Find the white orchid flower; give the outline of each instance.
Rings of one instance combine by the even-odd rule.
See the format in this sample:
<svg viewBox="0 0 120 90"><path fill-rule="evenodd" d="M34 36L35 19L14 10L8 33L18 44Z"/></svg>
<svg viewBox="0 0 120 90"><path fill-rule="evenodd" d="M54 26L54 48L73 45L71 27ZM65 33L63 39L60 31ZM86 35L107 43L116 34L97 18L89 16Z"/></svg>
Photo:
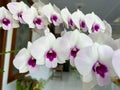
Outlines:
<svg viewBox="0 0 120 90"><path fill-rule="evenodd" d="M9 11L5 8L4 7L0 7L0 27L1 27L5 30L12 30L10 29L19 27L18 22L14 20L13 20L12 16Z"/></svg>
<svg viewBox="0 0 120 90"><path fill-rule="evenodd" d="M57 26L62 23L62 19L61 18L60 13L57 12L55 8L54 10L54 8L51 4L50 2L49 4L48 4L44 6L43 5L42 12L46 17L47 17L49 22L55 24L53 25Z"/></svg>
<svg viewBox="0 0 120 90"><path fill-rule="evenodd" d="M95 42L101 44L102 45L103 44L107 45L111 47L115 50L117 49L117 45L114 39L112 38L110 33L107 32L109 31L105 31L105 32L91 33L88 35L93 41L95 44Z"/></svg>
<svg viewBox="0 0 120 90"><path fill-rule="evenodd" d="M113 67L118 77L120 78L120 68L119 70L120 66L120 49L119 49L115 51L113 55L112 62Z"/></svg>
<svg viewBox="0 0 120 90"><path fill-rule="evenodd" d="M112 60L113 50L112 48L106 45L100 45L96 43L91 46L81 49L78 53L76 58L75 59L75 65L78 71L82 76L82 78L83 82L87 83L91 82L92 84L92 80L96 80L98 84L98 85L102 86L106 85L110 83L110 78L113 74L114 75L112 64Z"/></svg>
<svg viewBox="0 0 120 90"><path fill-rule="evenodd" d="M85 19L86 24L88 28L88 32L90 33L95 32L100 32L98 31L104 32L105 30L105 26L102 20L93 12L89 14L86 14Z"/></svg>
<svg viewBox="0 0 120 90"><path fill-rule="evenodd" d="M45 26L45 20L43 20L43 17L38 15L38 13L36 9L37 8L32 7L28 9L23 11L23 17L24 21L28 24L30 28L35 28L36 27L38 29L43 29L48 25L46 24Z"/></svg>
<svg viewBox="0 0 120 90"><path fill-rule="evenodd" d="M82 33L81 33L77 30L73 30L75 31L71 31L64 33L62 37L60 38L62 38L61 41L63 40L64 43L60 43L61 47L62 45L61 52L63 52L63 55L65 55L64 58L66 56L67 61L69 59L70 59L70 63L73 67L74 65L75 67L74 60L76 56L78 51L79 51L83 48L93 44L92 40L90 38L90 36L89 38L86 34Z"/></svg>
<svg viewBox="0 0 120 90"><path fill-rule="evenodd" d="M31 44L32 43L28 42L28 48L27 49L25 48L21 49L15 57L13 61L14 66L18 69L20 73L24 73L29 71L30 73L34 73L38 71L39 69L39 65L37 65L36 61L32 56L30 52Z"/></svg>
<svg viewBox="0 0 120 90"><path fill-rule="evenodd" d="M120 49L120 37L119 39L115 39L113 42L113 45L112 46L114 50L116 50Z"/></svg>
<svg viewBox="0 0 120 90"><path fill-rule="evenodd" d="M85 16L82 11L80 11L79 9L73 13L72 16L71 16L74 23L79 30L81 29L84 33L85 32L88 30L85 20Z"/></svg>
<svg viewBox="0 0 120 90"><path fill-rule="evenodd" d="M57 63L65 63L65 59L61 57L63 56L61 54L63 53L58 52L60 48L60 44L57 43L59 43L59 39L58 41L53 34L45 30L46 31L45 36L40 37L40 38L33 42L33 44L31 48L31 53L36 60L37 60L37 64L42 65L44 65L48 67L49 68L55 68L57 65Z"/></svg>
<svg viewBox="0 0 120 90"><path fill-rule="evenodd" d="M69 25L72 29L75 29L75 25L72 19L72 18L71 14L67 8L68 7L66 7L62 9L61 12L61 16L63 20L67 27L68 29Z"/></svg>
<svg viewBox="0 0 120 90"><path fill-rule="evenodd" d="M112 37L112 27L111 26L107 21L103 20L103 22L105 26L105 32L103 32L107 34L107 35Z"/></svg>
<svg viewBox="0 0 120 90"><path fill-rule="evenodd" d="M20 2L11 2L7 4L7 6L10 12L13 14L13 18L16 20L17 20L21 23L25 24L25 20L24 22L22 15L23 11L28 9L29 7L22 1Z"/></svg>

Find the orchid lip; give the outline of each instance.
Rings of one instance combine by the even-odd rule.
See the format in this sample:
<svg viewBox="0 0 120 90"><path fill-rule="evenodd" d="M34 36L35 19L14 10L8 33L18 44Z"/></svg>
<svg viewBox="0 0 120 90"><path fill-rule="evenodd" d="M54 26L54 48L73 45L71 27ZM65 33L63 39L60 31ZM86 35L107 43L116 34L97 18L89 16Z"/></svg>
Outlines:
<svg viewBox="0 0 120 90"><path fill-rule="evenodd" d="M18 13L18 17L21 18L22 18L22 14L23 12L22 11Z"/></svg>
<svg viewBox="0 0 120 90"><path fill-rule="evenodd" d="M31 57L28 61L28 65L34 67L36 66L36 60Z"/></svg>
<svg viewBox="0 0 120 90"><path fill-rule="evenodd" d="M21 22L19 23L25 24L25 20L24 22L22 15L23 12L22 11L17 14L18 18L18 20Z"/></svg>
<svg viewBox="0 0 120 90"><path fill-rule="evenodd" d="M69 18L68 23L70 26L74 26L73 20L71 18L70 20Z"/></svg>
<svg viewBox="0 0 120 90"><path fill-rule="evenodd" d="M86 25L85 21L81 21L80 24L80 25L81 28L85 28L86 26Z"/></svg>
<svg viewBox="0 0 120 90"><path fill-rule="evenodd" d="M39 18L35 18L33 22L35 24L41 25L42 21L43 20Z"/></svg>
<svg viewBox="0 0 120 90"><path fill-rule="evenodd" d="M98 32L100 28L101 27L97 24L94 24L92 27L92 32L97 31Z"/></svg>
<svg viewBox="0 0 120 90"><path fill-rule="evenodd" d="M103 64L98 61L94 64L93 69L93 71L98 74L103 78L105 77L105 75L108 71L108 70L107 66Z"/></svg>
<svg viewBox="0 0 120 90"><path fill-rule="evenodd" d="M75 58L77 54L77 52L80 50L76 47L72 48L70 53L72 57L73 56Z"/></svg>
<svg viewBox="0 0 120 90"><path fill-rule="evenodd" d="M51 49L46 53L46 57L52 62L57 56L56 52L52 49Z"/></svg>
<svg viewBox="0 0 120 90"><path fill-rule="evenodd" d="M50 18L51 21L53 21L57 22L58 18L56 15L52 15Z"/></svg>
<svg viewBox="0 0 120 90"><path fill-rule="evenodd" d="M7 27L10 23L10 20L6 18L3 18L2 21L2 23L6 25Z"/></svg>

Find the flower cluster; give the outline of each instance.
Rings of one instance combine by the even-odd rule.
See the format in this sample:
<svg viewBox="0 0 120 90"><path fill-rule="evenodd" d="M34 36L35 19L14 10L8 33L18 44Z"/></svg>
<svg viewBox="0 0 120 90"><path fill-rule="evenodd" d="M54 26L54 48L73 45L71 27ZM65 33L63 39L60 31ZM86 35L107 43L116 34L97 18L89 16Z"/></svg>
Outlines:
<svg viewBox="0 0 120 90"><path fill-rule="evenodd" d="M33 6L30 7L25 4L25 3L21 1L22 2L11 2L7 4L7 6L8 10L3 7L0 8L1 15L0 16L1 21L0 25L3 29L8 30L12 29L10 28L15 28L19 26L19 24L17 23L28 24L29 28L36 28L40 30L42 29L46 29L49 23L53 23L55 26L59 26L61 24L65 24L65 25L68 29L70 26L73 30L76 29L83 30L81 31L86 32L88 31L89 33L96 32L100 32L98 31L104 32L105 28L104 22L97 16L94 12L86 14L86 15L81 11L79 9L71 14L67 8L68 7L66 7L61 10L55 5L53 5L50 3L46 5L42 4L40 4L40 6L36 8ZM17 25L14 25L15 24Z"/></svg>
<svg viewBox="0 0 120 90"><path fill-rule="evenodd" d="M40 30L44 30L45 35L41 37L33 42L28 42L28 47L20 50L13 61L14 66L18 69L20 73L23 73L28 71L32 73L39 70L40 65L44 65L49 68L53 68L57 67L58 62L59 63L61 64L66 62L66 60L69 60L71 65L76 67L78 71L82 76L82 80L87 83L89 82L96 81L98 85L103 86L109 84L111 80L110 81L111 77L118 76L120 79L120 69L119 71L120 65L120 39L116 39L116 40L112 38L112 29L110 25L104 20L101 20L94 12L86 14L83 14L83 12L79 10L76 11L71 14L67 8L68 7L66 7L61 10L55 5L53 5L50 3L46 5L42 4L38 7L36 8L32 6L28 7L25 3L21 2L12 2L7 5L9 11L3 7L0 8L0 13L1 11L0 18L0 25L3 29L7 29L8 30L12 28L18 27L18 23L27 24L28 24L29 28L36 28ZM53 23L56 27L63 23L66 28L72 29L72 31L66 31L62 32L62 36L57 38L51 33L47 27L49 23ZM87 32L89 34L84 34Z"/></svg>

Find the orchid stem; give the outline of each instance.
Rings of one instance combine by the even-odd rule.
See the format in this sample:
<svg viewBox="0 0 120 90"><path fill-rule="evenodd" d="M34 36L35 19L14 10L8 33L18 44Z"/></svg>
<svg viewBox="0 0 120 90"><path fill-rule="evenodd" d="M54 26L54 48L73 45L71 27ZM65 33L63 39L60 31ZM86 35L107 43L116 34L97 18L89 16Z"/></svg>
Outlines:
<svg viewBox="0 0 120 90"><path fill-rule="evenodd" d="M3 72L5 71L0 68L0 73Z"/></svg>
<svg viewBox="0 0 120 90"><path fill-rule="evenodd" d="M7 54L8 53L12 53L17 52L21 49L16 49L18 50L14 50L3 52L1 52L0 55Z"/></svg>

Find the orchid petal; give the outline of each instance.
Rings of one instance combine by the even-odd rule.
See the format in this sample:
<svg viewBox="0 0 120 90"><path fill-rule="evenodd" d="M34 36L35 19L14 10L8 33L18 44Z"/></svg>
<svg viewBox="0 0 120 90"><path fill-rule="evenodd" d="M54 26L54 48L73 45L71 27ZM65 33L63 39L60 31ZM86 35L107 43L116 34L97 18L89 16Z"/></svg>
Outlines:
<svg viewBox="0 0 120 90"><path fill-rule="evenodd" d="M51 22L50 18L54 11L53 6L52 7L51 3L48 4L44 6L43 5L42 12L48 19L50 23Z"/></svg>
<svg viewBox="0 0 120 90"><path fill-rule="evenodd" d="M94 64L98 58L97 47L99 46L96 44L93 45L82 49L77 53L77 55L75 59L75 65L79 73L83 75L84 76L88 75L92 70L92 68Z"/></svg>
<svg viewBox="0 0 120 90"><path fill-rule="evenodd" d="M38 14L36 9L33 7L32 7L28 9L23 12L23 20L28 24L30 28L35 28L35 26L33 22L35 17L37 17Z"/></svg>
<svg viewBox="0 0 120 90"><path fill-rule="evenodd" d="M102 20L94 13L93 14L95 19L95 23L99 24L100 26L101 31L104 32L105 30L105 26Z"/></svg>
<svg viewBox="0 0 120 90"><path fill-rule="evenodd" d="M20 11L20 7L19 6L18 8L19 4L18 2L12 2L10 3L9 4L8 2L7 7L12 14L16 14L16 17L17 17L17 13ZM16 19L18 18L16 18L14 18Z"/></svg>
<svg viewBox="0 0 120 90"><path fill-rule="evenodd" d="M12 28L11 24L5 25L6 24L2 24L2 26L4 30L8 30L12 29Z"/></svg>
<svg viewBox="0 0 120 90"><path fill-rule="evenodd" d="M98 48L99 58L101 62L105 64L108 68L110 70L108 70L110 75L112 76L116 76L115 75L112 64L112 63L113 49L110 47L106 45L100 45Z"/></svg>
<svg viewBox="0 0 120 90"><path fill-rule="evenodd" d="M89 73L89 74L82 77L83 82L84 82L88 83L92 81L93 79L94 78L92 73Z"/></svg>
<svg viewBox="0 0 120 90"><path fill-rule="evenodd" d="M19 12L23 11L29 8L28 7L23 1L20 2L12 2L7 4L7 6L9 10L13 15L13 18L17 20L18 20L18 16L17 16Z"/></svg>
<svg viewBox="0 0 120 90"><path fill-rule="evenodd" d="M79 30L75 29L77 30L66 32L62 37L69 40L69 43L71 47L74 47L77 42L78 38L80 34Z"/></svg>
<svg viewBox="0 0 120 90"><path fill-rule="evenodd" d="M110 47L106 45L100 45L98 48L99 57L100 61L102 61L105 65L109 66L113 65L111 63L113 53L113 49Z"/></svg>
<svg viewBox="0 0 120 90"><path fill-rule="evenodd" d="M45 65L49 68L55 68L57 65L57 59L56 58L52 61L51 61L48 59L46 59L46 61Z"/></svg>
<svg viewBox="0 0 120 90"><path fill-rule="evenodd" d="M112 62L112 64L116 73L120 79L120 69L119 71L120 65L120 49L119 49L115 51L113 55Z"/></svg>
<svg viewBox="0 0 120 90"><path fill-rule="evenodd" d="M108 85L110 82L110 77L109 73L106 73L104 78L103 79L100 75L96 74L97 79L98 83L99 87L100 86Z"/></svg>
<svg viewBox="0 0 120 90"><path fill-rule="evenodd" d="M57 38L57 39L53 45L53 49L57 52L58 58L58 63L64 63L66 62L64 61L69 59L70 48L69 41L65 39L60 37L61 38Z"/></svg>
<svg viewBox="0 0 120 90"><path fill-rule="evenodd" d="M72 56L70 56L70 64L71 66L75 66L74 57Z"/></svg>
<svg viewBox="0 0 120 90"><path fill-rule="evenodd" d="M27 64L28 59L32 56L28 53L27 49L23 48L24 49L21 49L15 57L13 61L14 66L21 71L19 72L22 73L23 73L28 71Z"/></svg>
<svg viewBox="0 0 120 90"><path fill-rule="evenodd" d="M24 73L28 72L28 67L24 67L26 66L22 67L19 69L19 73Z"/></svg>
<svg viewBox="0 0 120 90"><path fill-rule="evenodd" d="M90 14L86 14L85 17L85 21L88 28L88 32L91 33L92 33L91 29L94 22L94 17L92 13L88 13Z"/></svg>
<svg viewBox="0 0 120 90"><path fill-rule="evenodd" d="M43 37L41 37L35 41L33 43L30 50L33 57L37 60L37 64L39 65L43 65L44 63L44 58L43 58L46 51L49 47L49 44L47 39L44 35Z"/></svg>
<svg viewBox="0 0 120 90"><path fill-rule="evenodd" d="M79 48L82 48L92 45L93 43L92 39L90 37L83 33L80 33L78 40L77 45Z"/></svg>
<svg viewBox="0 0 120 90"><path fill-rule="evenodd" d="M3 10L4 12L3 7L0 7L0 18L3 18L4 16ZM6 10L5 9L5 11L6 11Z"/></svg>
<svg viewBox="0 0 120 90"><path fill-rule="evenodd" d="M51 33L50 33L45 36L41 37L35 41L33 43L31 47L31 50L30 50L33 57L37 60L37 64L39 65L43 65L45 57L44 59L45 55L46 51L47 53L47 49L48 51L56 39L55 40L55 36Z"/></svg>
<svg viewBox="0 0 120 90"><path fill-rule="evenodd" d="M99 33L93 33L89 34L89 37L92 38L93 42L96 42L100 44L106 44L106 45L110 46L115 49L116 48L116 44L115 46L113 38L102 32L97 32Z"/></svg>
<svg viewBox="0 0 120 90"><path fill-rule="evenodd" d="M74 23L77 27L79 30L80 28L80 20L82 20L83 19L85 15L79 10L78 10L72 14L71 17Z"/></svg>
<svg viewBox="0 0 120 90"><path fill-rule="evenodd" d="M52 23L56 26L58 26L62 21L61 16L60 18L60 14L59 14L55 12L51 15L53 15L58 18L57 19L56 21L52 20Z"/></svg>
<svg viewBox="0 0 120 90"><path fill-rule="evenodd" d="M23 1L19 1L21 2L17 2L21 5L20 6L23 11L29 8L27 4L26 5Z"/></svg>
<svg viewBox="0 0 120 90"><path fill-rule="evenodd" d="M39 29L43 29L44 27L43 22L41 25L37 24L36 25L37 28Z"/></svg>
<svg viewBox="0 0 120 90"><path fill-rule="evenodd" d="M60 13L61 12L59 8L54 4L53 7L56 12Z"/></svg>
<svg viewBox="0 0 120 90"><path fill-rule="evenodd" d="M51 33L47 33L49 34L46 34L46 37L48 41L49 45L49 47L52 47L54 42L56 41L56 37Z"/></svg>
<svg viewBox="0 0 120 90"><path fill-rule="evenodd" d="M71 14L67 8L66 6L65 8L61 10L61 16L63 20L67 26L68 28L68 19L70 18Z"/></svg>
<svg viewBox="0 0 120 90"><path fill-rule="evenodd" d="M83 90L91 90L95 87L97 83L94 77L92 81L87 83L85 82L83 82Z"/></svg>
<svg viewBox="0 0 120 90"><path fill-rule="evenodd" d="M39 67L41 66L36 65L35 67L29 66L28 68L30 73L35 73L39 71Z"/></svg>
<svg viewBox="0 0 120 90"><path fill-rule="evenodd" d="M116 48L114 49L119 49L120 47L120 38L115 40L114 41L115 46L116 44Z"/></svg>
<svg viewBox="0 0 120 90"><path fill-rule="evenodd" d="M44 17L38 16L35 18L34 19L33 23L36 25L37 29L44 29L45 28L44 21L46 21L42 18Z"/></svg>
<svg viewBox="0 0 120 90"><path fill-rule="evenodd" d="M1 14L2 12L1 17L1 25L4 30L8 30L12 29L12 23L13 23L11 18L12 18L11 14L10 13L5 7L1 7L0 10Z"/></svg>
<svg viewBox="0 0 120 90"><path fill-rule="evenodd" d="M106 21L104 19L103 23L105 24L105 31L104 34L105 32L108 36L112 36L112 28L110 24Z"/></svg>
<svg viewBox="0 0 120 90"><path fill-rule="evenodd" d="M47 27L44 31L44 34L47 35L50 33L49 27L48 29Z"/></svg>
<svg viewBox="0 0 120 90"><path fill-rule="evenodd" d="M30 41L28 41L27 48L29 55L30 53L30 51L32 44Z"/></svg>

